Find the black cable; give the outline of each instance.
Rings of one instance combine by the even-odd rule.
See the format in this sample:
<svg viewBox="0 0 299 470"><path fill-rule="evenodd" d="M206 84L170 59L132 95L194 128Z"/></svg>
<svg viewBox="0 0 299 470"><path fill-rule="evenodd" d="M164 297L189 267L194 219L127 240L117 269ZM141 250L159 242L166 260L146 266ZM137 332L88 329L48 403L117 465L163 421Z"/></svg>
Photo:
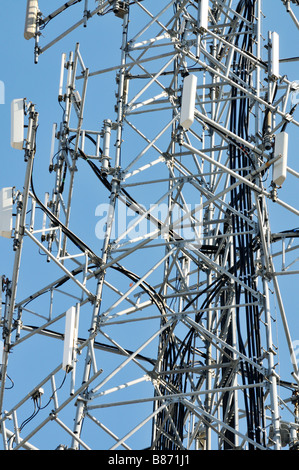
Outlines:
<svg viewBox="0 0 299 470"><path fill-rule="evenodd" d="M85 253L87 252L91 258L97 265L101 265L101 259L78 237L67 227L40 201L35 192L33 182L33 178L31 175L31 189L35 199L38 204L41 208L48 216L54 224L60 227L62 231L81 251Z"/></svg>
<svg viewBox="0 0 299 470"><path fill-rule="evenodd" d="M254 288L253 279L255 273L253 255L253 236L248 234L241 235L249 229L246 222L235 214L232 214L232 233L242 233L233 237L233 260L234 276L242 279L249 287ZM252 294L245 289L244 294L244 302L250 304L245 309L244 325L246 333L247 352L243 338L241 322L241 309L237 308L236 313L238 342L240 352L254 360L261 356L261 347L258 308L252 306ZM260 430L264 424L262 394L259 390L250 389L244 392L244 400L249 438L250 437L260 443L264 443ZM249 101L244 97L239 105L239 107L234 99L231 104L230 130L246 140L248 139L249 112ZM252 206L250 189L243 184L231 191L231 205L238 211L249 214ZM247 167L247 155L239 148L229 145L230 167L234 170ZM260 383L262 379L256 369L245 361L241 363L241 373L243 384ZM250 78L247 59L234 54L234 72L246 83ZM254 1L240 1L236 10L240 13L242 8L244 8L243 16L249 21L253 18ZM241 50L252 53L252 34L244 34ZM241 300L241 286L235 283L235 296L237 305ZM232 97L238 98L238 91L233 86ZM244 24L240 24L239 32L243 29ZM239 34L235 42L236 46L239 41ZM242 171L242 176L246 176L246 171ZM233 177L230 182L236 182ZM249 27L245 26L245 32Z"/></svg>
<svg viewBox="0 0 299 470"><path fill-rule="evenodd" d="M294 113L298 105L298 103L294 105L291 109L289 113L289 114L291 117ZM283 132L287 129L286 128L290 121L286 121L282 127L281 131Z"/></svg>
<svg viewBox="0 0 299 470"><path fill-rule="evenodd" d="M10 390L10 389L14 388L14 382L8 374L6 374L6 377L10 380L11 384L11 386L9 387L5 387L6 390ZM1 373L0 375L1 377Z"/></svg>
<svg viewBox="0 0 299 470"><path fill-rule="evenodd" d="M34 411L32 413L28 418L23 421L19 428L19 431L23 431L22 430L30 421L34 419L34 417L38 414L39 410L38 406L37 405L37 398L33 397L34 407Z"/></svg>
<svg viewBox="0 0 299 470"><path fill-rule="evenodd" d="M64 384L66 379L67 373L65 372L63 379L61 383L53 392L48 401L45 405L41 406L41 399L40 402L37 406L38 406L38 410L42 410L46 408L50 403L52 399L53 399L56 392L62 388Z"/></svg>
<svg viewBox="0 0 299 470"><path fill-rule="evenodd" d="M40 28L38 29L42 30L48 25L50 21L66 10L68 8L81 2L83 0L76 0L75 2L70 5L69 6L67 1L64 5L64 9L55 14L56 15L52 14L49 15L45 18L49 18L47 22L41 18L40 21Z"/></svg>
<svg viewBox="0 0 299 470"><path fill-rule="evenodd" d="M174 354L174 345L171 343L164 356L163 370L173 369L177 366L185 364L190 357L191 351L191 345L193 340L194 330L190 330L186 337L182 342L176 354ZM248 131L247 129L249 120L248 101L242 100L238 111L233 99L231 118L232 131L246 140L248 139ZM246 270L251 261L248 252L250 244L246 245L248 241L238 237L240 250L239 256L237 256L237 246L234 247L235 254L233 263L229 270L238 278L240 273L247 282L248 275ZM230 143L231 168L240 168L248 166L246 159L253 163L249 155L248 149L244 149L231 140ZM240 191L236 190L232 192L232 206L240 211L244 211L251 207L248 197L248 190L241 188ZM200 308L205 308L210 304L226 283L226 278L224 277L216 281L214 287L208 286L206 292L210 287L210 292ZM250 418L250 409L256 417L256 407L252 396L247 407L246 413L248 417L248 427L250 431L254 427L254 423ZM239 63L235 62L235 72L241 73L241 78L245 83L247 76L246 61L242 59ZM183 417L177 408L171 415L173 421L179 430L183 421ZM234 232L246 229L243 220L239 221L236 216L233 225L235 227ZM246 15L249 16L251 3L243 1L238 3L237 12L240 13L243 6L247 6L247 10ZM172 376L171 384L177 385L180 380L180 387L182 378L179 374L176 376ZM163 445L167 445L167 448L174 446L167 438L162 438ZM201 294L199 294L187 304L184 310L188 308L198 299ZM250 42L247 44L246 34L243 43L243 49L249 49ZM237 88L232 88L232 97L237 99ZM245 351L242 335L239 335L239 339ZM198 322L203 314L195 316ZM243 21L239 27L240 32L243 27ZM186 389L187 381L186 379L183 388ZM164 419L164 414L161 415L160 422ZM247 367L246 375L251 374ZM241 291L239 285L237 286L240 295Z"/></svg>

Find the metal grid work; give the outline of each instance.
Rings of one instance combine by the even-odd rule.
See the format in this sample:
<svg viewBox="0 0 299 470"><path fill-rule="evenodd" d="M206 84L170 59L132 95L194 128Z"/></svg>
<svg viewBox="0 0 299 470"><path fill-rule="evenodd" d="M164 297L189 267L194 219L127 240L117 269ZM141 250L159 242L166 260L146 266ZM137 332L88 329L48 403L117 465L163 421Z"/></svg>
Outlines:
<svg viewBox="0 0 299 470"><path fill-rule="evenodd" d="M25 102L28 133L25 140L27 168L24 191L15 194L17 213L14 232L15 262L11 280L3 279L6 302L2 319L4 347L0 395L4 449L36 448L49 427L62 433L47 433L44 448L185 450L295 448L297 444L297 363L277 279L286 269L285 263L279 274L272 260L295 254L297 232L294 228L272 234L267 203L273 203L295 218L299 211L279 198L283 152L277 150L279 141L286 142L286 130L299 127L288 99L296 85L279 73L275 32L269 34L267 61L262 54L262 0L174 0L162 2L136 1L100 1L94 11L88 10L86 1L83 21L105 21L106 13L117 15L122 33L121 54L115 67L86 65L78 42L72 53L62 55L59 103L63 110L61 123L53 126L50 169L54 188L42 201L35 189L34 157L36 152L37 108ZM116 74L115 116L106 115L101 129L83 127L90 85L110 73ZM101 218L96 227L97 247L85 241L83 228L73 229L76 214L84 215L84 195L92 184L98 188L100 202L96 215ZM17 288L19 275L30 271L30 263L21 260L24 239L46 256L45 276L36 275L36 287L20 298ZM32 372L31 388L24 394L15 392L15 403L6 405L10 365L23 347L28 355L28 376ZM273 296L276 300L294 374L290 379L279 377L273 342ZM57 40L42 47L39 33L56 16L77 2L68 2L52 16L38 15L35 61ZM49 359L47 367L31 371L38 350ZM279 405L289 402L287 417L283 415ZM24 419L33 402L35 411L30 419ZM280 240L284 249L272 250ZM281 390L287 391L287 398L278 396Z"/></svg>

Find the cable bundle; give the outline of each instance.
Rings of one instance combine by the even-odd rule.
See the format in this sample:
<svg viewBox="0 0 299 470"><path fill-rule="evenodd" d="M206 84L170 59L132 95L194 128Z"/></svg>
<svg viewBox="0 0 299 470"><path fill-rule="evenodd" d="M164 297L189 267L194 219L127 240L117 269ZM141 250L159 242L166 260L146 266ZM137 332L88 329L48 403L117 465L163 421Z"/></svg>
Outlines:
<svg viewBox="0 0 299 470"><path fill-rule="evenodd" d="M233 258L230 263L234 268L233 275L240 279L249 287L256 290L255 279L255 269L253 255L254 236L245 232L251 231L246 221L235 213L231 213L232 234L236 233L240 234L233 237ZM245 289L244 294L244 303L249 304L244 311L239 308L236 309L237 333L240 352L255 361L261 356L261 347L259 323L259 311L257 306L252 305L254 300L249 290ZM248 437L260 444L265 444L265 438L262 429L264 429L263 394L261 386L244 391L244 400L248 432ZM237 100L238 94L237 88L232 88L232 95L230 125L230 130L247 141L249 134L249 99L245 97L244 93L240 92L241 99ZM231 191L231 206L248 217L253 208L250 188L245 185L241 185ZM244 177L248 174L248 170L239 170L250 166L249 152L245 149L229 144L229 156L230 168L239 172ZM250 64L247 58L235 53L234 60L234 72L244 82L250 85ZM241 362L241 372L243 384L259 384L263 380L255 367L246 362ZM249 26L240 23L238 32L244 31L242 43L239 47L240 36L237 34L235 44L245 52L252 54L252 34L247 34ZM253 19L255 0L241 0L236 8L238 13L244 8L243 16L251 23ZM235 301L237 305L241 303L242 289L239 283L235 283ZM235 179L231 177L231 184L235 184ZM242 328L245 332L245 341L243 337ZM255 447L250 444L250 448Z"/></svg>
<svg viewBox="0 0 299 470"><path fill-rule="evenodd" d="M253 206L249 186L242 184L231 190L231 205L236 211L231 212L233 248L228 264L228 270L235 278L240 279L250 288L255 290L254 240L249 226L243 217L238 216L237 212L250 216ZM180 341L171 330L164 331L161 346L164 351L161 363L161 371L173 371L164 377L164 382L160 382L159 392L166 396L175 393L186 392L188 388L199 389L206 378L204 374L199 377L197 383L192 383L193 374L172 372L178 369L193 367L196 354L205 361L207 356L195 348L196 331L191 328L185 338ZM259 323L259 310L254 304L255 300L249 290L244 290L236 281L234 285L235 304L239 305L243 302L248 305L245 309L236 308L237 335L239 351L244 355L254 361L261 357L261 345ZM182 402L170 403L166 410L159 413L156 419L157 436L151 445L158 450L173 450L182 448L184 425L189 412ZM248 437L260 444L265 445L263 391L261 387L244 388L244 402ZM255 8L255 0L240 0L235 10L239 16L235 18L238 25L235 37L234 45L252 57L253 45L253 33L248 24L253 24ZM239 92L236 86L231 88L230 131L248 141L249 135L249 101L244 92ZM227 291L229 276L221 276L215 280L185 306L184 312L203 295L207 295L200 308L201 311L211 305L214 299L218 296L221 306L226 307L230 302ZM245 168L255 166L248 149L229 139L229 167L244 177L251 171ZM233 61L233 72L244 83L251 85L250 60L235 51ZM245 361L240 363L240 369L243 385L259 384L264 380L255 367ZM233 395L228 392L223 394L223 419L232 429L236 426ZM235 439L234 432L223 428L222 432L224 449L234 449ZM224 328L228 319L226 342L233 347L233 326L224 310L220 321ZM222 367L219 386L231 386L233 375L230 367ZM222 366L233 358L229 348L224 348L220 358ZM196 314L195 320L199 322L203 314ZM235 184L235 179L231 177L231 184ZM244 17L245 21L240 20L240 15ZM255 447L250 443L250 450ZM229 33L234 33L230 28Z"/></svg>

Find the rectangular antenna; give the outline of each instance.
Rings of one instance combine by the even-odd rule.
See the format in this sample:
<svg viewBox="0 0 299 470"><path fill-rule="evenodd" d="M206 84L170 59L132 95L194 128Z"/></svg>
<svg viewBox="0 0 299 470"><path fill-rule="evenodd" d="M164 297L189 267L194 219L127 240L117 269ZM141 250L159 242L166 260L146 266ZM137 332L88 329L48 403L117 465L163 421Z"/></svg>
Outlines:
<svg viewBox="0 0 299 470"><path fill-rule="evenodd" d="M36 32L37 21L38 11L39 10L38 5L38 0L27 0L27 6L25 22L24 36L26 40L28 40L35 36Z"/></svg>
<svg viewBox="0 0 299 470"><path fill-rule="evenodd" d="M51 146L50 155L49 170L50 172L54 170L53 169L54 163L53 163L55 151L55 140L57 128L57 123L53 123L52 131Z"/></svg>
<svg viewBox="0 0 299 470"><path fill-rule="evenodd" d="M199 9L198 10L198 26L200 29L202 28L206 30L208 29L208 24L209 4L209 0L201 0Z"/></svg>
<svg viewBox="0 0 299 470"><path fill-rule="evenodd" d="M64 74L66 59L66 55L67 54L63 53L61 59L61 65L60 78L59 87L58 100L61 101L63 100L63 88Z"/></svg>
<svg viewBox="0 0 299 470"><path fill-rule="evenodd" d="M12 234L12 222L13 200L13 190L12 186L7 188L0 189L0 236L7 238L11 238Z"/></svg>
<svg viewBox="0 0 299 470"><path fill-rule="evenodd" d="M62 365L63 369L69 372L73 367L73 363L74 349L77 338L76 315L76 309L73 305L71 308L67 310L66 314L65 323L64 349L63 354L63 360Z"/></svg>
<svg viewBox="0 0 299 470"><path fill-rule="evenodd" d="M195 105L197 86L197 77L191 73L184 78L182 97L181 110L180 125L185 129L189 129L194 121Z"/></svg>
<svg viewBox="0 0 299 470"><path fill-rule="evenodd" d="M279 78L279 54L280 56L279 49L279 37L278 33L274 32L269 32L269 45L268 43L269 51L269 73L271 77Z"/></svg>
<svg viewBox="0 0 299 470"><path fill-rule="evenodd" d="M280 133L275 136L274 157L281 156L273 165L273 181L277 186L281 186L284 182L286 178L287 174L287 168L288 146L288 135L285 131Z"/></svg>
<svg viewBox="0 0 299 470"><path fill-rule="evenodd" d="M24 142L24 99L14 99L11 104L11 146L15 149L22 150Z"/></svg>

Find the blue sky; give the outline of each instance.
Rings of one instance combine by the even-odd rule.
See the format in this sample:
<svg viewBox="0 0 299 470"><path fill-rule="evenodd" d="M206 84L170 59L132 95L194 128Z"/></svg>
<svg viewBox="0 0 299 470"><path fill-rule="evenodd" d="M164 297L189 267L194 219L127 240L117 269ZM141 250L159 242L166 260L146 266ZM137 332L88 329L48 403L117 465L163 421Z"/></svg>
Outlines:
<svg viewBox="0 0 299 470"><path fill-rule="evenodd" d="M61 122L61 109L57 101L61 54L74 50L76 41L80 42L80 50L86 64L92 71L119 63L121 38L121 21L110 14L102 18L93 18L86 29L81 27L47 51L39 59L38 65L33 64L33 41L25 41L23 36L24 26L25 0L15 0L12 12L11 2L2 2L0 24L0 56L1 60L0 79L4 86L4 104L0 105L1 158L0 187L14 186L20 190L23 186L25 167L23 153L10 147L10 104L13 99L26 97L28 101L35 103L39 114L39 125L37 145L38 149L34 169L36 192L42 197L45 191L52 191L52 178L48 171L52 126L52 122ZM298 38L299 32L286 12L281 0L264 0L264 37L267 38L267 29L279 32L281 40L281 58L298 56ZM102 78L100 89L91 81L84 124L86 128L101 128L103 119L109 116L114 117L115 91L116 87L114 72ZM84 214L87 230L83 230L81 219L73 220L73 230L78 232L95 250L101 246L95 234L96 219L95 210L101 199L97 188L92 186L88 189L89 205L84 207ZM294 340L299 339L299 329L297 319L298 307L294 298L298 282L298 276L287 276L282 280L283 296ZM49 24L41 41L42 46L82 16L83 1L77 6L71 9ZM295 227L299 225L296 216L287 213L269 202L273 232ZM12 240L0 239L0 275L11 276L13 260ZM298 207L298 181L289 175L287 181L279 193L279 197L294 207ZM289 166L298 172L298 129L294 129L290 134ZM282 73L288 75L289 80L299 80L299 62L281 65ZM62 4L62 0L40 0L40 7L44 14L50 13L49 6L51 3L51 11ZM287 358L288 354L283 343L282 357ZM299 120L299 110L294 119ZM86 173L86 178L89 178L87 170L82 168ZM30 255L25 255L25 259L30 259ZM25 285L30 280L24 279ZM81 197L79 190L77 196Z"/></svg>

